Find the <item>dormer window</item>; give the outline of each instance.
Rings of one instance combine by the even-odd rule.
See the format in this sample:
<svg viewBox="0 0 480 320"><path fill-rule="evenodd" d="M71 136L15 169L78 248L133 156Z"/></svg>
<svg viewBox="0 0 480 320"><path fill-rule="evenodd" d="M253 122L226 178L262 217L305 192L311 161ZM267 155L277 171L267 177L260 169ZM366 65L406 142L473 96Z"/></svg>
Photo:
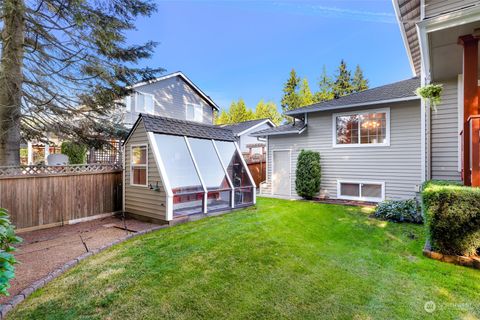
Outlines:
<svg viewBox="0 0 480 320"><path fill-rule="evenodd" d="M201 104L186 103L186 120L190 121L203 122L203 108Z"/></svg>

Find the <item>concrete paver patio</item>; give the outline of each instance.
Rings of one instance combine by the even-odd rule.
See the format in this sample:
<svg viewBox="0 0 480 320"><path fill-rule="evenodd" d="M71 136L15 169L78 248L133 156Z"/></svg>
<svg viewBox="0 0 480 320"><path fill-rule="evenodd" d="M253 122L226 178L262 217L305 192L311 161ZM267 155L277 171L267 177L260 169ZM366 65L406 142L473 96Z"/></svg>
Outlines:
<svg viewBox="0 0 480 320"><path fill-rule="evenodd" d="M12 287L9 289L10 297L4 297L0 298L0 303L4 303L34 282L46 276L55 269L60 267L69 261L89 251L99 248L116 240L124 237L129 234L152 228L155 224L129 219L122 220L121 218L114 216L71 225L27 232L18 235L23 238L23 242L18 246L18 250L15 255L19 263L16 266L16 276L12 283Z"/></svg>

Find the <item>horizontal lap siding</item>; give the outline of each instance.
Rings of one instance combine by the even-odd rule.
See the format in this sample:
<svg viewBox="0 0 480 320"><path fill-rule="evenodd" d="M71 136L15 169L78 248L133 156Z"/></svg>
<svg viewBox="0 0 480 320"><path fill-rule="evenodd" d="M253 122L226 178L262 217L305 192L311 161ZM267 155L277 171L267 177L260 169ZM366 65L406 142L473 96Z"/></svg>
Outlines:
<svg viewBox="0 0 480 320"><path fill-rule="evenodd" d="M272 151L278 149L292 149L292 195L296 197L295 188L295 172L298 154L303 148L320 152L322 169L322 176L321 193L333 198L337 196L337 180L362 180L385 181L387 199L401 199L415 197L415 185L421 184L420 129L420 102L409 102L407 103L399 103L390 106L391 139L389 147L358 147L332 148L332 112L327 111L309 114L308 121L308 130L303 135L273 136L269 137L268 146L269 163L272 163ZM272 176L271 165L269 165L267 175L270 182Z"/></svg>
<svg viewBox="0 0 480 320"><path fill-rule="evenodd" d="M125 147L125 211L131 213L153 218L165 220L166 195L153 153L152 148L148 143L148 137L142 121L138 125ZM144 144L148 145L148 184L156 185L157 180L160 188L160 192L152 190L147 187L132 186L130 183L131 146L135 144Z"/></svg>
<svg viewBox="0 0 480 320"><path fill-rule="evenodd" d="M425 15L427 18L436 16L442 14L447 13L464 8L468 7L477 3L478 5L479 1L477 0L425 0Z"/></svg>
<svg viewBox="0 0 480 320"><path fill-rule="evenodd" d="M139 92L153 94L161 106L155 106L155 115L179 119L186 120L186 108L187 103L200 104L203 109L203 117L202 122L208 124L213 124L213 109L203 98L178 76L167 79L137 88Z"/></svg>
<svg viewBox="0 0 480 320"><path fill-rule="evenodd" d="M437 111L431 111L431 156L432 166L431 170L432 179L451 180L461 180L461 174L458 170L458 145L459 141L458 126L458 98L457 93L458 89L457 81L452 80L443 84L444 89L442 95L442 103L437 107Z"/></svg>

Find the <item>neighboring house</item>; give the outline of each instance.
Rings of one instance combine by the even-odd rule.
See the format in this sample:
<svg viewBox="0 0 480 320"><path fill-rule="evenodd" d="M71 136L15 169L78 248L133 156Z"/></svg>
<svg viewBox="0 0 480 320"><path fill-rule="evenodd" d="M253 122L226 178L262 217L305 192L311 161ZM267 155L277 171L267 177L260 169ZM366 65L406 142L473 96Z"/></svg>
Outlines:
<svg viewBox="0 0 480 320"><path fill-rule="evenodd" d="M200 214L207 214L252 205L256 200L256 189L252 177L242 156L234 135L231 130L212 125L145 114L140 114L124 144L124 192L123 211L130 214L158 220L170 221L178 217Z"/></svg>
<svg viewBox="0 0 480 320"><path fill-rule="evenodd" d="M137 119L139 114L142 113L208 124L213 124L213 114L220 109L207 94L206 94L181 72L175 72L147 82L144 82L133 85L132 88L135 92L124 100L125 105L124 122L127 127L131 127Z"/></svg>
<svg viewBox="0 0 480 320"><path fill-rule="evenodd" d="M415 78L383 86L337 99L297 109L286 113L295 119L295 123L257 132L256 136L267 137L268 157L267 181L261 185L260 194L295 197L295 171L298 154L303 149L319 151L321 156L322 176L320 196L342 199L381 201L385 199L405 199L415 197L423 181L431 179L462 180L465 185L480 186L480 171L478 87L478 41L480 34L480 1L456 0L393 0ZM414 94L415 88L433 82L443 84L442 103L437 107L438 111L432 110Z"/></svg>
<svg viewBox="0 0 480 320"><path fill-rule="evenodd" d="M266 145L265 142L259 141L258 138L251 135L256 132L268 129L275 127L275 124L269 119L259 119L255 120L251 120L238 123L225 125L221 125L221 127L231 129L238 140L239 146L243 154L263 154L263 150ZM255 145L255 147L251 148L250 145Z"/></svg>

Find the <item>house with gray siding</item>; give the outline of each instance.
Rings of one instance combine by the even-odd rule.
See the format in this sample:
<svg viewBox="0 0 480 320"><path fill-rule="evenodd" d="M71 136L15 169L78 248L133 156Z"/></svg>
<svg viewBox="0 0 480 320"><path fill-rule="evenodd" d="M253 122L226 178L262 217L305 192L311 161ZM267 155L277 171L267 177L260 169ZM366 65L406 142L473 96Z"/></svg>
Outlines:
<svg viewBox="0 0 480 320"><path fill-rule="evenodd" d="M263 150L266 145L264 141L259 141L257 137L251 135L257 132L272 128L276 126L270 119L257 119L255 120L250 120L232 124L222 125L220 127L226 128L232 130L237 139L240 149L244 154L263 154ZM253 145L256 147L249 147Z"/></svg>
<svg viewBox="0 0 480 320"><path fill-rule="evenodd" d="M208 124L212 124L214 112L220 109L211 98L207 95L186 76L181 72L175 72L149 81L136 84L131 87L133 93L124 99L125 109L123 113L123 122L128 127L132 127L140 113L148 114Z"/></svg>
<svg viewBox="0 0 480 320"><path fill-rule="evenodd" d="M293 123L257 132L255 136L267 138L268 160L267 180L260 185L260 194L295 198L295 172L298 155L302 149L318 151L321 157L322 175L320 197L372 201L378 202L387 199L406 199L415 197L424 181L432 179L463 181L464 185L480 186L480 156L479 59L478 42L480 38L480 0L392 0L412 70L413 78L360 92L334 100L320 103L287 112L294 119ZM440 104L434 109L414 94L417 88L432 83L441 84L443 88Z"/></svg>
<svg viewBox="0 0 480 320"><path fill-rule="evenodd" d="M268 146L267 179L260 187L260 194L296 198L295 185L295 172L298 156L302 149L318 151L321 157L322 175L320 197L342 199L380 202L385 199L397 199L414 198L421 185L420 114L420 99L413 93L420 84L418 77L357 93L334 100L312 105L285 113L294 118L295 122L255 133L254 136L266 137Z"/></svg>

